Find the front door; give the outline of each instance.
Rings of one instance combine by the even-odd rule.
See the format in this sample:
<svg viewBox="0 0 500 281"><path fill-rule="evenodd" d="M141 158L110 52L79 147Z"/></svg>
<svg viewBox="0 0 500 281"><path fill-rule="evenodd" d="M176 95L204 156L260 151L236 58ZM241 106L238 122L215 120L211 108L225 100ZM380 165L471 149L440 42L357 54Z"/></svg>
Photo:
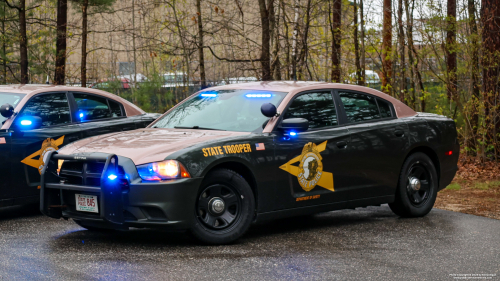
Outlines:
<svg viewBox="0 0 500 281"><path fill-rule="evenodd" d="M43 157L47 151L57 150L66 144L73 142L81 138L79 126L72 122L71 111L69 106L67 94L63 92L56 93L45 93L34 96L27 102L16 118L16 121L33 116L39 116L42 120L42 127L38 129L24 130L17 125L14 129L11 138L11 157L10 161L11 180L11 184L9 188L9 197L14 198L29 197L38 195L38 189L40 182L40 175L44 162Z"/></svg>
<svg viewBox="0 0 500 281"><path fill-rule="evenodd" d="M350 149L350 137L347 129L339 125L337 111L331 90L325 91L314 91L301 94L295 97L283 114L283 119L294 118L306 118L309 122L309 131L298 133L294 136L286 136L277 130L275 140L276 148L275 152L278 171L276 173L276 189L279 196L276 202L275 210L294 208L342 201L343 193L347 189L348 183L343 175L344 163Z"/></svg>

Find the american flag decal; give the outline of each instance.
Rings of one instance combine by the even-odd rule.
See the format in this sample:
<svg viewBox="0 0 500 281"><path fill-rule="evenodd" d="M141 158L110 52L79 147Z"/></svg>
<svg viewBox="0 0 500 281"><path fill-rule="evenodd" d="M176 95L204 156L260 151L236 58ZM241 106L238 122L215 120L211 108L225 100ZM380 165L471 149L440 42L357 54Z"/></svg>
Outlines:
<svg viewBox="0 0 500 281"><path fill-rule="evenodd" d="M256 143L255 146L256 146L256 150L265 150L265 146L264 143Z"/></svg>

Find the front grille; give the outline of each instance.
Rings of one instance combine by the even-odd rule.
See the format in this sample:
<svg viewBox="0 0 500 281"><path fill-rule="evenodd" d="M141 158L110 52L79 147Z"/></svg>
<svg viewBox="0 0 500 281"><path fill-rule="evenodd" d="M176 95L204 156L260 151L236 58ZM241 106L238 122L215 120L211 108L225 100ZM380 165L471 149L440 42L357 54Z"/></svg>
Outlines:
<svg viewBox="0 0 500 281"><path fill-rule="evenodd" d="M87 186L99 187L102 173L106 162L86 162L66 160L62 165L59 175L62 181L66 184L80 185ZM118 166L118 176L122 178L125 174L123 168L120 166Z"/></svg>

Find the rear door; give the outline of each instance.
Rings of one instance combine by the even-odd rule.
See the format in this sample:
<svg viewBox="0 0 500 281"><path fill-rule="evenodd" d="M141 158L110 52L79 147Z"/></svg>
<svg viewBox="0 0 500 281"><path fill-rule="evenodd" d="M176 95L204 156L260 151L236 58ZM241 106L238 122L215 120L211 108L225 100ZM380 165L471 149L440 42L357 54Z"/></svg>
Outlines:
<svg viewBox="0 0 500 281"><path fill-rule="evenodd" d="M343 90L338 90L336 98L341 106L341 114L346 118L347 128L351 137L351 148L348 160L344 163L346 167L345 172L350 183L348 200L389 195L393 194L398 181L399 174L406 149L408 145L408 128L406 123L397 119L392 104L380 98L365 93Z"/></svg>
<svg viewBox="0 0 500 281"><path fill-rule="evenodd" d="M122 104L113 100L94 94L73 92L72 94L75 110L75 118L78 122L83 134L83 137L89 137L108 133L132 130L136 128L133 118L127 118Z"/></svg>
<svg viewBox="0 0 500 281"><path fill-rule="evenodd" d="M275 144L277 165L279 169L276 173L276 192L274 210L285 209L330 203L342 200L342 192L347 186L344 176L344 162L348 156L349 146L349 135L347 129L339 124L337 109L333 97L332 91L328 90L302 92L292 100L283 114L283 119L294 118L304 118L308 120L310 127L308 131L299 133L295 136L287 136L276 130Z"/></svg>
<svg viewBox="0 0 500 281"><path fill-rule="evenodd" d="M25 130L18 127L14 128L11 138L10 173L11 183L8 189L6 196L10 198L15 198L37 196L40 179L40 173L44 162L43 157L47 151L56 150L67 144L75 141L81 138L79 127L73 121L67 94L66 92L54 92L50 93L42 93L32 97L21 110L15 121L34 116L42 117L42 127L38 129Z"/></svg>

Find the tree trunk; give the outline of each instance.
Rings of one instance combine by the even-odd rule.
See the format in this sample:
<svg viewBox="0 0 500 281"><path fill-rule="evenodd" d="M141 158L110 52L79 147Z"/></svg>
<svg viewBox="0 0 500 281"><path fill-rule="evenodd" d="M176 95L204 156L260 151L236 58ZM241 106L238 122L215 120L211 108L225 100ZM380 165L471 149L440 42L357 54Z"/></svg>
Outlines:
<svg viewBox="0 0 500 281"><path fill-rule="evenodd" d="M273 4L274 0L267 0L270 2L266 6L266 0L259 0L259 4L261 20L261 36L262 42L261 53L262 81L268 81L272 80L272 77L270 69L270 22L269 13L270 9L275 9Z"/></svg>
<svg viewBox="0 0 500 281"><path fill-rule="evenodd" d="M205 68L204 55L203 27L202 23L201 8L201 0L196 0L197 13L198 17L198 49L199 61L200 77L200 81L201 89L205 89L207 87L206 82Z"/></svg>
<svg viewBox="0 0 500 281"><path fill-rule="evenodd" d="M302 36L302 47L298 60L298 69L297 71L299 75L299 80L304 80L303 73L304 69L306 66L307 59L308 53L308 39L310 24L310 22L311 0L307 0L305 16L304 30Z"/></svg>
<svg viewBox="0 0 500 281"><path fill-rule="evenodd" d="M81 87L86 87L87 77L87 66L86 68L87 60L87 40L88 30L87 32L88 20L87 22L88 13L87 9L88 9L89 0L83 0L82 3L81 10L82 8L82 36L81 57Z"/></svg>
<svg viewBox="0 0 500 281"><path fill-rule="evenodd" d="M189 54L185 41L186 39L182 31L182 29L177 13L176 5L176 1L172 1L170 5L171 5L172 8L174 13L174 17L176 22L176 26L178 30L181 43L183 52L184 61L186 68L186 75L183 75L184 79L184 85L189 85L190 75ZM183 96L184 98L184 93Z"/></svg>
<svg viewBox="0 0 500 281"><path fill-rule="evenodd" d="M399 93L399 98L401 102L405 102L406 86L406 69L405 63L406 65L405 54L405 41L403 21L402 17L403 17L403 0L398 0L398 25L399 29L398 30L399 50L400 62Z"/></svg>
<svg viewBox="0 0 500 281"><path fill-rule="evenodd" d="M7 84L7 63L6 59L7 55L6 50L6 44L5 35L6 31L5 27L6 17L6 5L7 4L3 3L3 10L2 29L2 33L4 36L4 38L2 38L2 57L3 77L3 84Z"/></svg>
<svg viewBox="0 0 500 281"><path fill-rule="evenodd" d="M282 18L285 29L284 32L284 38L286 51L285 58L286 71L285 72L286 76L285 77L286 80L290 80L290 46L288 34L289 34L289 28L288 24L286 20L286 13L284 1L279 1L281 2L282 12Z"/></svg>
<svg viewBox="0 0 500 281"><path fill-rule="evenodd" d="M300 0L295 0L294 11L295 9L294 24L294 28L292 38L292 59L291 57L292 63L292 71L291 76L292 80L297 81L297 48L298 48L297 44L298 38L299 20L299 16Z"/></svg>
<svg viewBox="0 0 500 281"><path fill-rule="evenodd" d="M366 64L365 51L365 44L364 40L365 40L364 19L364 0L360 0L360 6L359 4L360 12L360 17L361 21L360 21L361 41L361 47L360 51L361 55L361 78L359 83L357 84L364 86L366 82L366 67L365 62Z"/></svg>
<svg viewBox="0 0 500 281"><path fill-rule="evenodd" d="M135 24L135 0L132 0L132 37L133 51L133 55L134 63L133 61L134 71L134 89L137 88L137 57L136 40L135 31L136 33ZM130 65L129 64L128 71L128 72L130 72ZM176 13L175 9L173 13ZM175 6L175 1L173 5ZM176 18L177 20L177 16L176 14ZM130 77L130 73L129 74L129 78Z"/></svg>
<svg viewBox="0 0 500 281"><path fill-rule="evenodd" d="M341 56L341 11L342 13L341 6L342 0L333 0L332 19L331 25L332 41L332 65L331 78L332 82L337 83L341 83L341 66L340 62Z"/></svg>
<svg viewBox="0 0 500 281"><path fill-rule="evenodd" d="M356 75L355 80L356 78L356 84L360 85L361 78L361 74L360 55L359 49L358 28L358 17L357 4L356 0L354 0L353 9L354 28L353 30L354 34L353 34L355 58Z"/></svg>
<svg viewBox="0 0 500 281"><path fill-rule="evenodd" d="M481 18L483 25L482 37L483 39L483 54L482 58L483 74L483 98L485 105L485 112L487 135L485 140L494 145L499 145L495 142L498 123L498 99L499 95L500 57L500 4L498 0L482 0L481 9Z"/></svg>
<svg viewBox="0 0 500 281"><path fill-rule="evenodd" d="M471 65L470 69L471 77L472 103L472 107L470 126L469 130L471 135L468 137L468 141L466 141L465 145L472 148L477 147L476 141L479 122L479 109L478 105L480 100L479 75L479 66L478 43L478 29L476 21L475 12L476 14L475 1L473 0L468 0L467 6L468 4L469 23L471 34L470 33L471 56Z"/></svg>
<svg viewBox="0 0 500 281"><path fill-rule="evenodd" d="M66 44L67 22L67 0L57 0L57 31L56 52L55 71L54 80L54 84L59 85L65 85L65 74L66 52Z"/></svg>
<svg viewBox="0 0 500 281"><path fill-rule="evenodd" d="M456 0L447 0L447 25L446 48L447 76L447 95L449 100L453 100L458 103L457 86L457 73L456 75L457 67L456 42Z"/></svg>
<svg viewBox="0 0 500 281"><path fill-rule="evenodd" d="M423 94L424 88L422 80L421 74L418 68L420 63L419 57L414 44L413 37L413 28L414 0L411 0L411 10L410 7L410 0L405 0L407 23L408 27L407 28L408 48L409 58L411 58L410 64L416 77L417 83L420 89L420 97L415 94L416 98L414 99L421 98L420 109L423 113L425 110L425 100ZM413 58L415 58L415 62L413 62ZM416 88L415 91L416 93Z"/></svg>
<svg viewBox="0 0 500 281"><path fill-rule="evenodd" d="M383 0L383 33L382 56L382 90L386 93L390 95L392 94L392 84L391 80L392 74L392 61L391 57L392 51L392 0Z"/></svg>
<svg viewBox="0 0 500 281"><path fill-rule="evenodd" d="M29 84L28 67L28 43L27 34L26 11L26 0L19 0L19 14L20 40L19 45L20 43L20 57L21 79L21 84Z"/></svg>
<svg viewBox="0 0 500 281"><path fill-rule="evenodd" d="M281 6L279 2L278 4L278 9L277 7L278 12L277 16L275 18L274 39L273 54L273 60L271 64L271 71L273 75L273 79L278 81L282 80L281 77L281 65L279 57L279 46L280 48L279 39L279 33L280 35L279 28Z"/></svg>

